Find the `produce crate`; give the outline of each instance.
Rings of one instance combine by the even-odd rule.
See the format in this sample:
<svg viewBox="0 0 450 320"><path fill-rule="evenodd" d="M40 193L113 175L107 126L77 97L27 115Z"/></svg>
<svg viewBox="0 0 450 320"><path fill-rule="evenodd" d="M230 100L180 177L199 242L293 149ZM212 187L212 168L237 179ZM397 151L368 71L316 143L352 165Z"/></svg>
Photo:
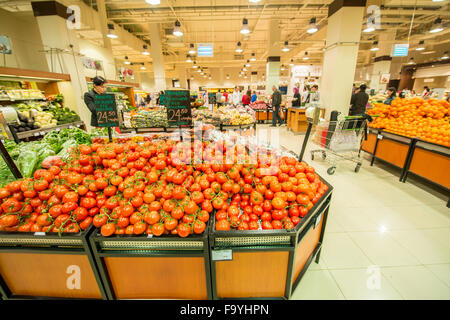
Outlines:
<svg viewBox="0 0 450 320"><path fill-rule="evenodd" d="M215 231L215 223L213 223L210 234L210 248L213 299L289 299L314 258L318 262L327 219L332 192L332 188L327 182L328 190L292 231L283 230Z"/></svg>
<svg viewBox="0 0 450 320"><path fill-rule="evenodd" d="M211 289L210 264L208 240L209 222L204 233L200 235L194 235L184 238L174 235L156 237L144 235L117 235L109 237L103 237L97 229L90 238L96 261L109 299L187 299L204 300L212 298Z"/></svg>
<svg viewBox="0 0 450 320"><path fill-rule="evenodd" d="M9 232L0 232L0 289L4 299L66 299L70 298L79 299L106 299L107 297L89 244L88 237L95 227L91 226L86 230L77 234L64 233L59 236L55 233Z"/></svg>

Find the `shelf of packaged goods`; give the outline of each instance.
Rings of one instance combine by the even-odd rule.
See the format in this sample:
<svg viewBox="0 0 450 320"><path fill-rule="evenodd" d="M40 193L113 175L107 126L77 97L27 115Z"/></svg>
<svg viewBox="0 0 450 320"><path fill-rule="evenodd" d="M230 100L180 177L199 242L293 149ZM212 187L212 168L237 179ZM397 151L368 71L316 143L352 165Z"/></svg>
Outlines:
<svg viewBox="0 0 450 320"><path fill-rule="evenodd" d="M236 230L224 231L215 231L215 221L212 226L210 233L210 245L212 289L214 299L289 299L309 266L314 259L318 262L328 215L332 192L332 188L327 182L328 190L293 230L258 230L240 231Z"/></svg>
<svg viewBox="0 0 450 320"><path fill-rule="evenodd" d="M109 299L186 299L203 300L212 299L211 285L209 248L208 244L209 222L203 234L192 234L185 238L174 235L159 236L147 235L116 235L109 237L103 237L97 230L91 235L90 240L95 258ZM181 267L184 272L179 272Z"/></svg>
<svg viewBox="0 0 450 320"><path fill-rule="evenodd" d="M40 232L0 232L0 290L4 299L106 299L107 297L89 244L88 237L95 228L92 226L79 233L65 233L61 234Z"/></svg>
<svg viewBox="0 0 450 320"><path fill-rule="evenodd" d="M21 140L28 138L35 137L43 136L49 132L54 131L59 131L63 129L70 128L78 127L79 128L85 129L85 126L84 122L80 121L78 122L70 123L48 128L43 128L16 133L18 139Z"/></svg>

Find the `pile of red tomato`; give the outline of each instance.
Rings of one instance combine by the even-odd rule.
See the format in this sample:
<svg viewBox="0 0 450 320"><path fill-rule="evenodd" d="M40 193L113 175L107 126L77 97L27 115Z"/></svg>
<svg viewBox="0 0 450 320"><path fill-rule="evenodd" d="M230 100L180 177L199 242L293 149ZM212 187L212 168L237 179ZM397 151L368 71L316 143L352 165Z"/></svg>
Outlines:
<svg viewBox="0 0 450 320"><path fill-rule="evenodd" d="M67 232L76 233L86 229L92 224L106 237L115 234L145 234L157 236L173 234L183 237L204 232L211 215L215 215L217 231L234 229L243 230L294 228L324 193L328 188L314 172L313 168L290 157L258 156L258 164L218 164L215 157L224 155L216 148L220 144L240 159L249 159L244 147L222 142L177 142L167 139L154 141L103 144L94 143L90 146L82 145L72 152L71 161L35 171L34 177L12 182L0 189L0 231L45 232ZM270 175L263 175L266 168L270 168ZM200 157L194 153L199 147L201 151ZM274 160L279 160L279 166L274 166ZM199 164L190 164L192 160L197 160Z"/></svg>

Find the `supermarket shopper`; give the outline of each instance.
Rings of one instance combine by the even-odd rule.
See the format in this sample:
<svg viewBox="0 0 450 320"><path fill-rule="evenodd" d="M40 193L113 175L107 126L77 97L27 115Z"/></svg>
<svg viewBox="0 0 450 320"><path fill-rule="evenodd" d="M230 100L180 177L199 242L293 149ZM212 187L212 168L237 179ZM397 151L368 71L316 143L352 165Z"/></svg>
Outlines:
<svg viewBox="0 0 450 320"><path fill-rule="evenodd" d="M310 89L308 85L305 85L303 90L301 102L302 100L303 104L301 105L305 105L307 99L309 95L309 91Z"/></svg>
<svg viewBox="0 0 450 320"><path fill-rule="evenodd" d="M244 106L248 106L250 104L251 96L250 97L251 93L249 89L244 96L243 94L242 101L242 102Z"/></svg>
<svg viewBox="0 0 450 320"><path fill-rule="evenodd" d="M301 105L301 97L299 93L299 89L296 87L294 87L294 94L292 102L292 107L300 107Z"/></svg>
<svg viewBox="0 0 450 320"><path fill-rule="evenodd" d="M253 95L251 97L251 103L253 103L257 101L257 95L255 91L253 91Z"/></svg>
<svg viewBox="0 0 450 320"><path fill-rule="evenodd" d="M224 97L224 104L228 103L229 101L229 95L227 91L225 89L224 92L222 96Z"/></svg>
<svg viewBox="0 0 450 320"><path fill-rule="evenodd" d="M311 91L309 97L309 101L307 102L314 103L319 103L320 97L318 89L318 84L317 86L316 84L312 86Z"/></svg>
<svg viewBox="0 0 450 320"><path fill-rule="evenodd" d="M359 92L355 93L351 98L351 106L349 112L349 116L361 115L365 114L367 104L369 99L369 95L365 92L367 87L365 86L367 85L362 84L359 88Z"/></svg>
<svg viewBox="0 0 450 320"><path fill-rule="evenodd" d="M239 105L241 103L241 99L239 90L237 86L236 86L233 93L232 97L232 101L231 102L235 105Z"/></svg>
<svg viewBox="0 0 450 320"><path fill-rule="evenodd" d="M277 121L279 122L280 126L282 125L282 121L279 115L279 111L282 100L281 92L279 91L275 85L272 88L273 92L272 99L272 109L273 107L272 116L272 127L276 127Z"/></svg>
<svg viewBox="0 0 450 320"><path fill-rule="evenodd" d="M219 108L222 104L222 94L220 88L216 94L216 103Z"/></svg>
<svg viewBox="0 0 450 320"><path fill-rule="evenodd" d="M389 89L388 87L388 94L387 98L383 103L387 105L391 105L392 101L396 98L396 91L394 87L390 87Z"/></svg>
<svg viewBox="0 0 450 320"><path fill-rule="evenodd" d="M107 82L104 78L100 76L96 76L92 81L93 81L93 89L90 91L85 93L84 96L84 101L91 113L91 126L96 127L98 127L98 124L96 110L94 102L95 100L95 96L97 95L101 95L105 93L107 86L106 84Z"/></svg>
<svg viewBox="0 0 450 320"><path fill-rule="evenodd" d="M428 86L424 86L424 90L422 94L422 96L423 98L428 97L431 95L431 91L429 87Z"/></svg>

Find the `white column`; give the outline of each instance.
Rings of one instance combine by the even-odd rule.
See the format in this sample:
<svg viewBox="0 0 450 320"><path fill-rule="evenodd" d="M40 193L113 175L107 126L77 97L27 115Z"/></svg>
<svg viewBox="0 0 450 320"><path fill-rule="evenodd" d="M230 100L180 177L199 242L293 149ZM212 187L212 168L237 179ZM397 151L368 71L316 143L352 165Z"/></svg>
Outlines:
<svg viewBox="0 0 450 320"><path fill-rule="evenodd" d="M155 90L157 91L166 90L166 81L164 64L164 60L162 52L162 47L160 35L160 23L149 23L151 47L151 54L153 66L155 82Z"/></svg>
<svg viewBox="0 0 450 320"><path fill-rule="evenodd" d="M64 82L58 83L59 90L65 96L65 105L78 113L82 121L90 128L90 122L91 114L84 102L84 93L88 91L85 75L83 71L83 66L80 55L76 54L80 51L75 31L67 28L66 20L61 17L54 15L48 16L37 16L36 18L44 47L49 48L56 48L66 50L70 52L60 53L61 70L57 69L53 71L70 74L71 80L71 86ZM50 54L47 54L47 60L50 61ZM57 66L60 68L58 61ZM71 53L73 49L74 54Z"/></svg>
<svg viewBox="0 0 450 320"><path fill-rule="evenodd" d="M270 20L269 29L268 58L266 68L266 94L268 95L272 94L272 87L274 84L277 88L279 86L280 68L280 60L281 50L280 46L281 36L281 32L279 26L279 21L275 19Z"/></svg>
<svg viewBox="0 0 450 320"><path fill-rule="evenodd" d="M329 13L327 30L326 49L324 56L323 68L321 80L321 84L319 88L320 96L320 104L326 108L326 117L329 117L330 111L335 110L348 114L350 104L352 84L354 80L361 30L362 20L366 1L362 0L360 6L342 6L342 1L339 10Z"/></svg>
<svg viewBox="0 0 450 320"><path fill-rule="evenodd" d="M394 44L396 36L396 31L395 31L384 32L379 35L378 41L378 45L379 49L376 53L376 55L371 78L370 87L371 89L375 89L375 92L381 91L385 91L388 85L380 83L381 76L384 74L390 74L391 63L392 59L390 55L391 53L392 45Z"/></svg>

